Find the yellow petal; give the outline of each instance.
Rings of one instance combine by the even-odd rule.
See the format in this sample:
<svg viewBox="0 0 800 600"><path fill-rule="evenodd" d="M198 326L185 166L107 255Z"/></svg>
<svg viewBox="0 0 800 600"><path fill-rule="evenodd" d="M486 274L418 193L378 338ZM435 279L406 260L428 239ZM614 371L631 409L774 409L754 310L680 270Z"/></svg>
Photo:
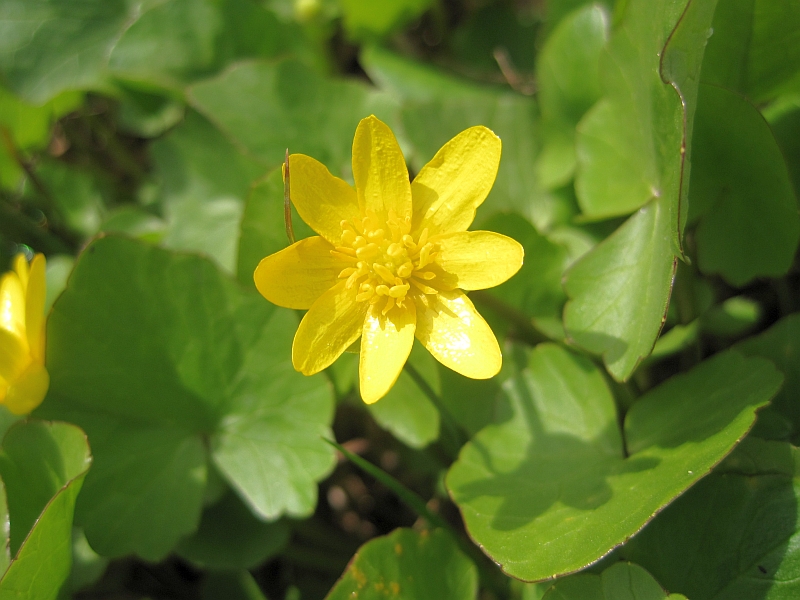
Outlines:
<svg viewBox="0 0 800 600"><path fill-rule="evenodd" d="M429 307L417 302L417 321L416 336L438 361L449 368L465 376L476 379L487 379L497 374L501 368L502 357L498 343L491 329L464 293L459 290L439 293L430 303Z"/></svg>
<svg viewBox="0 0 800 600"><path fill-rule="evenodd" d="M17 274L20 279L24 292L26 289L28 284L29 268L28 262L24 253L18 253L13 260L13 269Z"/></svg>
<svg viewBox="0 0 800 600"><path fill-rule="evenodd" d="M299 241L284 249L261 260L254 273L254 281L259 292L268 300L274 304L288 308L301 309L309 309L318 298L337 283L339 273L349 265L333 257L330 252L334 249L329 243L320 237L316 236Z"/></svg>
<svg viewBox="0 0 800 600"><path fill-rule="evenodd" d="M359 367L360 388L362 399L368 404L372 404L384 396L395 383L412 349L416 322L416 311L413 303L405 302L403 306L392 308L385 317L373 304L367 315L364 324L361 340L361 351Z"/></svg>
<svg viewBox="0 0 800 600"><path fill-rule="evenodd" d="M307 375L317 373L330 365L354 342L360 337L364 321L367 303L356 302L354 290L346 290L345 282L341 282L323 294L311 307L302 320L294 338L292 353L292 360L295 369Z"/></svg>
<svg viewBox="0 0 800 600"><path fill-rule="evenodd" d="M24 288L19 276L15 271L4 273L0 279L0 328L23 340L26 340L25 325L26 320L25 313L25 299ZM27 341L25 343L27 353Z"/></svg>
<svg viewBox="0 0 800 600"><path fill-rule="evenodd" d="M49 374L43 365L39 363L32 363L20 377L8 387L5 399L5 403L9 411L16 415L27 414L37 407L45 397L49 386Z"/></svg>
<svg viewBox="0 0 800 600"><path fill-rule="evenodd" d="M412 183L414 210L412 229L412 236L427 226L432 234L465 231L474 220L476 208L485 200L495 180L501 155L501 140L491 131L481 125L463 131L444 145L429 163L424 166Z"/></svg>
<svg viewBox="0 0 800 600"><path fill-rule="evenodd" d="M30 266L26 295L26 307L25 311L27 338L32 357L36 361L44 363L44 311L46 291L46 264L44 255L36 254Z"/></svg>
<svg viewBox="0 0 800 600"><path fill-rule="evenodd" d="M364 215L371 211L385 221L390 210L400 217L411 216L412 206L412 196L408 173L403 155L394 135L388 126L374 116L370 116L360 121L355 134L352 153L352 166L359 204Z"/></svg>
<svg viewBox="0 0 800 600"><path fill-rule="evenodd" d="M467 290L475 290L493 287L502 283L515 274L522 266L524 252L523 248L516 240L494 232L482 231L453 233L438 239L439 254L436 260L445 271L457 277L457 287Z"/></svg>
<svg viewBox="0 0 800 600"><path fill-rule="evenodd" d="M31 363L28 347L24 337L18 336L5 329L0 329L0 377L11 385L27 367Z"/></svg>
<svg viewBox="0 0 800 600"><path fill-rule="evenodd" d="M291 199L301 218L315 231L334 245L340 245L342 229L340 224L342 220L354 220L361 217L356 192L348 183L332 175L322 163L308 156L300 154L293 154L289 157L290 171L290 189Z"/></svg>

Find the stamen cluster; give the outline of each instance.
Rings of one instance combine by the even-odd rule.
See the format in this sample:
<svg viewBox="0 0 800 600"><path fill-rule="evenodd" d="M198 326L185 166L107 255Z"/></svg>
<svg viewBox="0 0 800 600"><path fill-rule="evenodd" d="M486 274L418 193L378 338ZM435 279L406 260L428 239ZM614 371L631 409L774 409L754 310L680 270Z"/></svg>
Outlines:
<svg viewBox="0 0 800 600"><path fill-rule="evenodd" d="M436 285L437 271L432 269L437 255L435 242L430 241L428 228L423 229L416 241L410 234L411 226L411 217L400 218L391 211L384 226L373 212L357 221L342 220L341 245L331 251L331 255L352 264L340 272L338 277L345 280L347 290L356 289L356 301L367 302L385 315L395 306L403 308L410 295L420 297L423 303L428 304L426 296L438 294L439 290L431 286Z"/></svg>

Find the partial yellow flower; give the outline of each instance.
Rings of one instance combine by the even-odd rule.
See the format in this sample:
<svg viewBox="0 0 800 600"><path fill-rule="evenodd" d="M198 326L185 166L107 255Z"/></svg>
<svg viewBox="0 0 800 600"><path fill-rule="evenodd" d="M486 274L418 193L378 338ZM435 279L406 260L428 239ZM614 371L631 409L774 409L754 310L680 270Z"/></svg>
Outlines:
<svg viewBox="0 0 800 600"><path fill-rule="evenodd" d="M49 386L49 376L44 366L45 332L44 308L46 287L45 272L45 256L37 254L29 266L24 255L20 254L14 258L13 270L3 274L0 280L0 404L5 404L11 413L19 415L29 413L41 403Z"/></svg>
<svg viewBox="0 0 800 600"><path fill-rule="evenodd" d="M467 230L495 181L501 153L501 139L482 125L465 130L443 146L411 183L401 149L389 127L372 115L359 123L353 143L352 162L355 187L332 175L323 164L299 153L289 156L291 198L301 218L320 235L300 241L260 261L253 277L258 289L267 300L287 308L308 309L295 335L292 354L294 368L309 376L329 366L352 344L361 338L359 373L361 396L370 404L384 396L396 381L408 357L415 337L444 365L470 378L490 378L500 371L502 355L494 334L463 291L490 288L507 280L521 268L524 250L515 240L493 232Z"/></svg>

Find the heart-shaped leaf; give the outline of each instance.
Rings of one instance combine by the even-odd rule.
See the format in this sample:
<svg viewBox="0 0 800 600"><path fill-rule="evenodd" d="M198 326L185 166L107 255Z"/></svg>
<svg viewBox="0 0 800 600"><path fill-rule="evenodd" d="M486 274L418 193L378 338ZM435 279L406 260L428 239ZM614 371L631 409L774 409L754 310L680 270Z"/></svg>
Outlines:
<svg viewBox="0 0 800 600"><path fill-rule="evenodd" d="M252 510L263 519L273 519L283 514L308 515L316 506L316 482L332 468L333 452L320 438L329 436L332 407L330 388L322 377L303 377L290 366L290 346L297 320L292 312L274 308L256 293L246 293L201 257L170 252L111 235L93 242L81 255L65 292L55 304L48 322L48 367L51 377L50 394L40 409L43 414L64 416L86 429L96 461L78 506L78 519L93 547L107 556L133 552L157 560L198 526L209 458Z"/></svg>
<svg viewBox="0 0 800 600"><path fill-rule="evenodd" d="M767 360L745 359L732 351L713 357L686 374L675 376L637 401L626 415L623 434L619 428L613 399L601 372L591 362L556 345L538 345L531 355L529 368L506 384L505 390L513 415L507 422L486 427L465 447L447 475L447 487L460 508L471 537L509 574L525 580L542 580L584 568L633 535L661 509L701 478L734 447L754 423L756 410L766 404L778 389L783 378Z"/></svg>
<svg viewBox="0 0 800 600"><path fill-rule="evenodd" d="M643 565L671 590L682 592L691 598L705 598L711 600L783 600L797 597L800 590L800 533L797 523L798 504L800 500L800 481L797 476L797 449L785 443L748 438L713 473L668 508L620 551L622 555Z"/></svg>
<svg viewBox="0 0 800 600"><path fill-rule="evenodd" d="M408 529L398 529L389 535L372 540L360 548L342 577L327 596L325 600L344 600L354 598L366 600L377 600L389 597L401 600L471 600L476 597L478 585L477 570L471 560L464 555L449 533L441 529L418 532Z"/></svg>
<svg viewBox="0 0 800 600"><path fill-rule="evenodd" d="M579 574L560 580L546 592L541 600L685 600L685 597L677 594L667 595L657 581L644 569L634 563L618 563L605 570L600 574Z"/></svg>

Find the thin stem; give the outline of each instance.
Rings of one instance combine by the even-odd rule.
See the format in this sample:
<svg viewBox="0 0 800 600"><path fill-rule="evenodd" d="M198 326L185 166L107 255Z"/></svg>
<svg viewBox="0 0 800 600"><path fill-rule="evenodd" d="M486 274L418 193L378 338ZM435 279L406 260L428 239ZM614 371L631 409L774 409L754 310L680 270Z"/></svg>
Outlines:
<svg viewBox="0 0 800 600"><path fill-rule="evenodd" d="M432 525L446 529L455 535L455 531L441 516L429 510L423 498L407 488L392 476L363 458L353 453L334 441L322 438L328 443L341 452L345 457L391 490L405 503L420 516L424 518Z"/></svg>
<svg viewBox="0 0 800 600"><path fill-rule="evenodd" d="M443 446L452 459L455 459L461 447L466 442L461 428L446 405L442 401L438 394L431 387L421 374L410 362L406 362L404 368L424 394L427 396L436 407L440 415L442 427L443 439Z"/></svg>

